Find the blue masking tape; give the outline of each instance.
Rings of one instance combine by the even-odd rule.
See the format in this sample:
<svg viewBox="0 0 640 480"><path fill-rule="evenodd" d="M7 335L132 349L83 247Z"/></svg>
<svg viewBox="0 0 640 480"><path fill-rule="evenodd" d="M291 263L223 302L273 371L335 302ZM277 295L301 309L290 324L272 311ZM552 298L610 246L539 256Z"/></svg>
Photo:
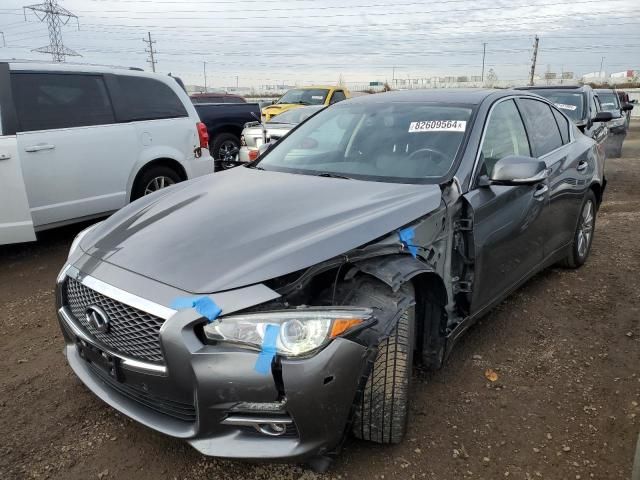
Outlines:
<svg viewBox="0 0 640 480"><path fill-rule="evenodd" d="M262 349L259 355L254 368L259 374L266 375L270 372L272 361L277 351L277 340L280 329L279 325L267 324L265 331L262 345Z"/></svg>
<svg viewBox="0 0 640 480"><path fill-rule="evenodd" d="M210 322L216 319L220 314L222 310L220 308L213 300L205 296L199 297L179 297L173 300L171 304L171 308L178 310L193 308L200 314L209 320Z"/></svg>
<svg viewBox="0 0 640 480"><path fill-rule="evenodd" d="M415 231L411 226L398 232L400 240L405 246L414 258L417 256L418 251L418 247L414 243Z"/></svg>

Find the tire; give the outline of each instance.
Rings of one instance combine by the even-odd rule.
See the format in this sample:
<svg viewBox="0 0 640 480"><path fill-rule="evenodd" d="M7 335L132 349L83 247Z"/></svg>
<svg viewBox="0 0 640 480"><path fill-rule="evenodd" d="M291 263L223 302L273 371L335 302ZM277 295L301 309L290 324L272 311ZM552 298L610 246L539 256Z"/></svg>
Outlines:
<svg viewBox="0 0 640 480"><path fill-rule="evenodd" d="M356 405L352 427L353 434L358 438L384 444L398 444L403 438L406 431L408 412L408 401L413 362L415 321L415 304L400 312L399 319L390 336L379 345L375 360L360 399ZM414 301L413 289L409 284L400 289L403 295Z"/></svg>
<svg viewBox="0 0 640 480"><path fill-rule="evenodd" d="M588 258L594 238L597 212L597 203L595 195L593 191L589 190L581 206L573 241L568 254L561 262L562 267L575 269L580 267L585 263ZM585 215L590 208L591 221L589 222ZM585 227L590 233L587 239L585 235ZM590 222L590 227L584 224ZM585 240L587 244L585 248L584 244Z"/></svg>
<svg viewBox="0 0 640 480"><path fill-rule="evenodd" d="M240 147L240 140L236 135L229 133L223 133L215 135L215 139L210 147L210 152L215 161L220 162L224 159L224 151L232 148L239 149ZM228 164L222 161L222 168L225 169L235 166L235 164Z"/></svg>
<svg viewBox="0 0 640 480"><path fill-rule="evenodd" d="M180 182L183 180L177 172L171 168L166 166L155 166L157 167L152 167L142 173L142 175L137 179L132 192L132 201L166 187Z"/></svg>

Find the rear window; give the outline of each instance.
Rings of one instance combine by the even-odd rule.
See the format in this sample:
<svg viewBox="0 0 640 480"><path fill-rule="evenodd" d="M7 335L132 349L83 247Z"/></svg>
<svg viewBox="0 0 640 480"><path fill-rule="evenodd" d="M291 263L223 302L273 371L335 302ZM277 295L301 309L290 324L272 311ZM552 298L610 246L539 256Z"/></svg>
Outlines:
<svg viewBox="0 0 640 480"><path fill-rule="evenodd" d="M552 102L568 116L572 121L578 121L583 120L585 108L584 96L582 93L578 92L551 90L544 90L532 90L537 94L546 98Z"/></svg>
<svg viewBox="0 0 640 480"><path fill-rule="evenodd" d="M11 77L12 91L18 119L18 131L32 131L109 124L115 122L113 111L102 75L43 73L30 73L12 72Z"/></svg>
<svg viewBox="0 0 640 480"><path fill-rule="evenodd" d="M117 76L121 98L119 104L119 120L126 121L163 119L188 116L186 109L177 95L170 87L162 82L150 78L127 76Z"/></svg>

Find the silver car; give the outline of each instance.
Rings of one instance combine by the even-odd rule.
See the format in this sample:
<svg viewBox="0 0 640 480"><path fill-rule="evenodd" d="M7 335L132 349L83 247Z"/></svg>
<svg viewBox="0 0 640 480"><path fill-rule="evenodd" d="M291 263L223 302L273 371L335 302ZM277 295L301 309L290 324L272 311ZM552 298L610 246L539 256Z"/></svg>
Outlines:
<svg viewBox="0 0 640 480"><path fill-rule="evenodd" d="M257 159L259 152L259 147L266 143L275 142L285 135L296 126L325 107L322 105L315 105L292 109L277 116L265 123L253 122L246 124L241 137L241 147L239 153L238 161L246 163Z"/></svg>

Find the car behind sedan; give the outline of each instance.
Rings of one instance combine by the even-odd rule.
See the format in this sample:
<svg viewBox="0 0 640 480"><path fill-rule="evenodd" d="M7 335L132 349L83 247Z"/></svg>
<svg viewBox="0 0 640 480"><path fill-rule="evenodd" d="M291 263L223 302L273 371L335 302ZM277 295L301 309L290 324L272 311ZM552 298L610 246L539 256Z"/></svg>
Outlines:
<svg viewBox="0 0 640 480"><path fill-rule="evenodd" d="M309 119L251 164L170 188L144 198L78 235L57 283L58 316L64 335L66 357L73 371L97 396L124 414L157 431L187 441L203 454L224 457L307 462L317 470L326 469L349 432L361 439L384 444L401 442L406 430L412 367L439 368L461 334L535 273L556 263L575 269L587 261L593 240L596 215L604 190L602 152L551 102L525 91L461 90L387 92L334 105Z"/></svg>
<svg viewBox="0 0 640 480"><path fill-rule="evenodd" d="M273 118L269 121L264 123L258 122L251 122L246 124L241 137L241 145L238 158L239 162L247 163L256 160L258 157L260 147L271 142L275 143L297 125L305 120L325 107L321 105L317 106L307 106L287 111Z"/></svg>

